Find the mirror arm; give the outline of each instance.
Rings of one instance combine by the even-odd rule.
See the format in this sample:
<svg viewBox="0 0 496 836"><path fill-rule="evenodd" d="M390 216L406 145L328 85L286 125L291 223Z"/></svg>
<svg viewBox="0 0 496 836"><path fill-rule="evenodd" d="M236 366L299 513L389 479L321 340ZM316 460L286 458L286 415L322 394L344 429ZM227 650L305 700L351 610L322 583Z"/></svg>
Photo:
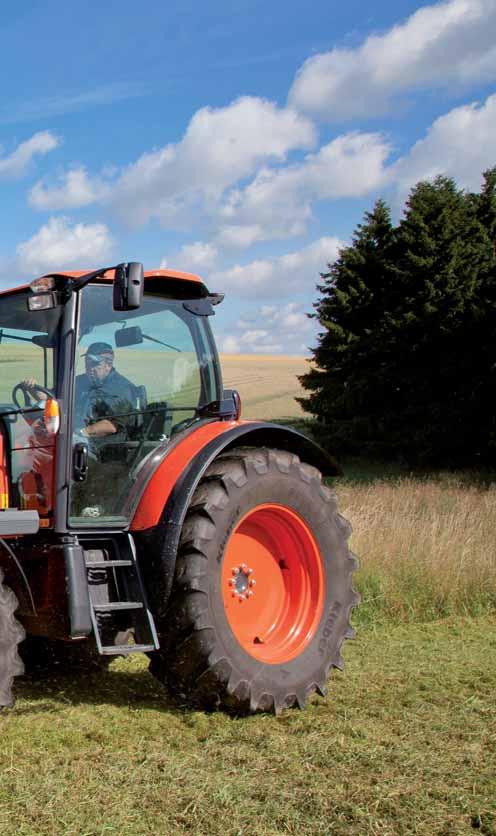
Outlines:
<svg viewBox="0 0 496 836"><path fill-rule="evenodd" d="M95 271L85 274L77 279L73 279L71 283L71 288L76 292L80 290L90 282L95 279L100 277L105 274L109 270L116 270L119 265L111 267L105 267Z"/></svg>

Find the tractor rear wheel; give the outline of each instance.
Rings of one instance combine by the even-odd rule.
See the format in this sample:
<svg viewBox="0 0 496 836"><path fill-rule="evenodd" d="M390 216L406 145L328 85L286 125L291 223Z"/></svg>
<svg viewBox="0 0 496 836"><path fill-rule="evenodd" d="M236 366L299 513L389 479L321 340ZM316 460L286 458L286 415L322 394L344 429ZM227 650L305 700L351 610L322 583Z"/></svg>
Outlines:
<svg viewBox="0 0 496 836"><path fill-rule="evenodd" d="M24 637L24 629L14 616L18 604L16 596L9 587L3 584L3 571L0 567L0 709L13 706L12 686L14 677L23 673L24 668L18 653L18 646Z"/></svg>
<svg viewBox="0 0 496 836"><path fill-rule="evenodd" d="M158 623L162 649L152 656L151 670L182 701L208 708L220 706L239 712L275 711L294 706L303 708L310 693L324 694L331 667L342 667L341 644L354 634L349 622L350 611L359 599L350 582L357 560L350 554L347 543L351 527L337 512L334 493L322 484L321 473L290 453L274 449L238 450L220 456L207 470L194 495L184 523L169 607Z"/></svg>

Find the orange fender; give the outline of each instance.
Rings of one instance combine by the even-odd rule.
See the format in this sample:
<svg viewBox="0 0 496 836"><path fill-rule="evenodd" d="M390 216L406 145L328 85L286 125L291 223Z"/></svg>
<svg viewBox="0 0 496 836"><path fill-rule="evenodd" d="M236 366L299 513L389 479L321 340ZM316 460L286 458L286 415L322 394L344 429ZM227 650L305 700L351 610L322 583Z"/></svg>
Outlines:
<svg viewBox="0 0 496 836"><path fill-rule="evenodd" d="M182 475L196 456L209 442L241 424L239 421L212 421L193 430L182 440L171 448L159 464L157 468L147 483L132 520L130 528L134 532L149 529L157 525L170 495L178 480Z"/></svg>

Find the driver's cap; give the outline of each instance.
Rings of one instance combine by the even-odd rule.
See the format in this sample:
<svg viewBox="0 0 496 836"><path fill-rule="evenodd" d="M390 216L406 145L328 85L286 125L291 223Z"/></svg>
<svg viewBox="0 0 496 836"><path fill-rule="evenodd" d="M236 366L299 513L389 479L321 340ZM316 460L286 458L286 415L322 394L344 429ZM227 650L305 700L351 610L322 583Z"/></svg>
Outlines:
<svg viewBox="0 0 496 836"><path fill-rule="evenodd" d="M98 363L106 356L114 357L114 350L110 344L103 342L96 342L88 346L86 353L81 355L94 363Z"/></svg>

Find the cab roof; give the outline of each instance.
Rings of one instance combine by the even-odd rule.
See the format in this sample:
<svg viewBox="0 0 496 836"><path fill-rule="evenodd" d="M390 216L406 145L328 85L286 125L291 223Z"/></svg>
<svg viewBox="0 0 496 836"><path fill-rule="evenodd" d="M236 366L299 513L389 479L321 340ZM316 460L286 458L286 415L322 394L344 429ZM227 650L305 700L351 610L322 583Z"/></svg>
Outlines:
<svg viewBox="0 0 496 836"><path fill-rule="evenodd" d="M200 295L207 295L208 291L201 278L197 275L192 273L167 269L156 269L144 272L145 283L151 280L164 279L171 281L176 280L179 282L187 282L196 283L199 287ZM91 270L86 270L68 271L62 270L45 273L42 277L50 276L71 279L75 279L87 274ZM0 290L0 295L18 291L29 288L30 284L24 284ZM99 282L109 282L113 281L115 270L111 269L94 281Z"/></svg>

